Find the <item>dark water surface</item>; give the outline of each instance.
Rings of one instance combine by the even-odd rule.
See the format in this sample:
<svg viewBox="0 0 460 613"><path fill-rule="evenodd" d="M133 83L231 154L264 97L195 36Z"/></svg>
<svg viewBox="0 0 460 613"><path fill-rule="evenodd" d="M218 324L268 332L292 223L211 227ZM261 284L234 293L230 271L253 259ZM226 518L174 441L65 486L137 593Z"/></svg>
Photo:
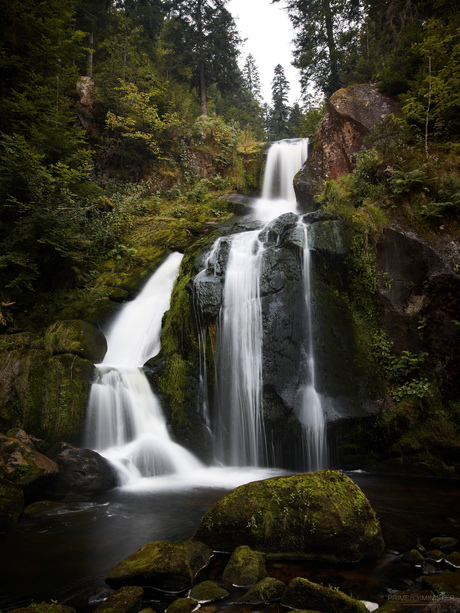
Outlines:
<svg viewBox="0 0 460 613"><path fill-rule="evenodd" d="M89 596L104 585L104 577L113 566L148 542L155 540L183 541L193 535L203 514L233 486L224 487L196 487L139 492L115 490L92 502L82 504L79 511L60 514L40 519L22 521L5 534L0 534L0 609L4 611L36 602L53 600L73 606L80 612L89 610L87 604ZM452 536L460 540L460 489L458 481L380 476L361 473L349 473L351 477L369 498L380 520L387 550L381 558L361 564L332 567L314 563L270 562L269 573L287 582L294 576L302 575L323 584L337 586L357 598L381 602L389 591L406 589L422 572L400 561L400 554L420 544L427 546L429 539L435 536ZM226 560L216 557L209 575L217 581ZM222 609L232 608L223 604Z"/></svg>

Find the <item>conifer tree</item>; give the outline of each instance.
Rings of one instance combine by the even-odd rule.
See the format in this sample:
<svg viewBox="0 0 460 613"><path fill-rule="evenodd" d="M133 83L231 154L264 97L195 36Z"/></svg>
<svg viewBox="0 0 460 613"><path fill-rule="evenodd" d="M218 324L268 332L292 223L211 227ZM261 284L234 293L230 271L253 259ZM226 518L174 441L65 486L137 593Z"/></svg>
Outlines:
<svg viewBox="0 0 460 613"><path fill-rule="evenodd" d="M243 69L243 74L246 87L249 92L255 99L259 101L262 99L261 90L261 85L259 71L253 55L250 53L246 58Z"/></svg>
<svg viewBox="0 0 460 613"><path fill-rule="evenodd" d="M237 62L239 38L233 17L225 7L226 0L171 0L165 3L170 12L170 17L173 23L167 27L163 39L173 54L180 56L179 66L182 77L188 79L192 87L197 87L200 93L200 101L203 115L207 115L207 88L211 85L215 85L221 93L230 90L238 77L238 69Z"/></svg>
<svg viewBox="0 0 460 613"><path fill-rule="evenodd" d="M304 92L313 82L327 97L342 86L341 69L342 57L358 28L358 21L362 16L360 4L360 0L287 0L287 7L289 16L296 32L294 59L294 65L300 69L302 77L301 81ZM280 0L272 0L273 4Z"/></svg>
<svg viewBox="0 0 460 613"><path fill-rule="evenodd" d="M285 75L284 69L279 63L274 70L274 77L272 83L272 106L270 116L270 137L277 140L289 137L288 126L288 122L290 111L288 104L288 95L290 87Z"/></svg>

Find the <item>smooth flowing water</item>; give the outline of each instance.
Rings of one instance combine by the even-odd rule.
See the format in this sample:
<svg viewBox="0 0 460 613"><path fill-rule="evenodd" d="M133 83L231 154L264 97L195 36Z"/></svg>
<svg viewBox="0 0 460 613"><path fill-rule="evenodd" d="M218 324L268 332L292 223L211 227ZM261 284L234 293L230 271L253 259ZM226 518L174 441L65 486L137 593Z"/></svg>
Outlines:
<svg viewBox="0 0 460 613"><path fill-rule="evenodd" d="M259 286L261 260L263 246L258 237L259 231L236 234L233 239L226 272L223 300L217 334L217 344L219 348L216 361L218 418L215 436L216 443L215 454L218 461L228 466L256 466L263 465L265 440L262 417L261 395L262 389L262 319Z"/></svg>
<svg viewBox="0 0 460 613"><path fill-rule="evenodd" d="M311 270L310 251L308 243L308 226L299 221L304 234L303 264L306 314L305 318L307 343L305 349L305 365L304 382L300 389L301 401L301 408L299 419L304 427L303 436L305 442L303 449L306 465L310 471L316 471L328 467L327 433L321 398L316 389L314 338L312 289L311 284Z"/></svg>
<svg viewBox="0 0 460 613"><path fill-rule="evenodd" d="M216 359L217 416L213 427L216 459L225 465L243 466L247 465L260 466L273 463L265 436L262 416L263 410L262 390L264 378L262 360L263 336L261 303L259 286L264 247L260 229L235 234L232 238L225 278L223 303L216 333L217 354ZM303 263L305 294L305 314L299 313L299 317L304 317L306 324L305 368L302 374L303 382L299 391L300 403L298 418L303 428L303 447L299 452L305 470L318 470L327 466L327 451L325 421L320 397L316 390L312 313L310 267L307 227L299 220L299 226L304 233ZM308 155L308 139L294 139L273 143L268 152L262 196L254 205L254 217L268 223L283 213L295 212L297 205L293 184L294 177ZM206 266L214 258L220 242L215 244Z"/></svg>
<svg viewBox="0 0 460 613"><path fill-rule="evenodd" d="M153 392L141 367L160 351L161 323L163 315L169 307L172 288L183 256L179 253L172 253L151 277L136 299L126 304L107 333L108 350L102 364L98 365L97 379L91 388L86 425L86 445L96 450L115 465L123 485L137 483L140 479L174 473L187 474L202 467L201 462L185 449L171 439L159 400Z"/></svg>

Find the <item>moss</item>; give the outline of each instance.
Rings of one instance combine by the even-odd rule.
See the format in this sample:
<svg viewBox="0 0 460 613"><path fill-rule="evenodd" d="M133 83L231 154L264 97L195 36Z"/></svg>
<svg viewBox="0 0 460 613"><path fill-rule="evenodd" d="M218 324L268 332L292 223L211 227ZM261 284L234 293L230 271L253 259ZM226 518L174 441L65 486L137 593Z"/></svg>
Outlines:
<svg viewBox="0 0 460 613"><path fill-rule="evenodd" d="M307 606L324 613L366 613L367 609L363 602L355 599L340 591L311 582L307 579L300 577L291 580L280 603L290 608L300 610L305 609Z"/></svg>
<svg viewBox="0 0 460 613"><path fill-rule="evenodd" d="M143 588L138 586L125 586L118 590L104 601L96 610L97 613L138 613L142 607L143 601Z"/></svg>
<svg viewBox="0 0 460 613"><path fill-rule="evenodd" d="M50 604L42 602L43 603L33 603L26 607L22 607L17 609L13 609L11 613L76 613L76 610L72 607L55 603Z"/></svg>
<svg viewBox="0 0 460 613"><path fill-rule="evenodd" d="M195 536L217 550L228 551L243 543L257 550L265 552L272 556L279 554L313 559L344 560L352 561L380 555L384 546L378 522L367 499L361 491L348 477L337 471L321 471L316 473L274 478L255 482L231 491L204 516Z"/></svg>
<svg viewBox="0 0 460 613"><path fill-rule="evenodd" d="M185 598L180 598L175 600L167 607L166 612L169 613L190 613L196 609L198 605L198 602L192 598L188 597L183 597Z"/></svg>
<svg viewBox="0 0 460 613"><path fill-rule="evenodd" d="M211 602L225 598L228 594L227 590L218 586L215 582L209 581L204 581L193 587L190 592L190 597L197 601L201 603Z"/></svg>
<svg viewBox="0 0 460 613"><path fill-rule="evenodd" d="M139 550L122 561L109 572L106 578L108 585L115 588L124 585L145 585L168 591L178 591L191 587L197 572L207 565L213 552L201 543L194 541L188 541L184 543L172 543L165 541L159 541L146 544Z"/></svg>
<svg viewBox="0 0 460 613"><path fill-rule="evenodd" d="M70 354L51 356L45 350L14 350L0 356L0 368L2 383L0 387L0 423L5 430L11 427L21 427L33 436L46 439L50 443L60 440L76 440L80 433L86 410L87 399L94 372L94 366L91 362Z"/></svg>
<svg viewBox="0 0 460 613"><path fill-rule="evenodd" d="M267 574L265 563L266 559L264 555L260 553L252 551L249 547L243 545L236 548L232 554L228 563L225 568L222 576L224 580L227 580L240 587L253 585L268 575Z"/></svg>
<svg viewBox="0 0 460 613"><path fill-rule="evenodd" d="M460 570L454 571L456 572L445 571L438 575L430 575L422 577L422 586L433 591L437 594L444 594L448 596L460 597Z"/></svg>

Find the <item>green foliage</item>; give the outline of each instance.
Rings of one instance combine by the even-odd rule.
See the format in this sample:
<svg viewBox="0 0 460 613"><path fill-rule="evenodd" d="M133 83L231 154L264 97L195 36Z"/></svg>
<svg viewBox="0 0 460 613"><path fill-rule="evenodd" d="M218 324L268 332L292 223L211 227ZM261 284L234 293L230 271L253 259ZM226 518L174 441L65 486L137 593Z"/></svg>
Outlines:
<svg viewBox="0 0 460 613"><path fill-rule="evenodd" d="M423 39L413 45L413 52L417 55L420 65L420 71L411 83L410 91L402 97L403 103L403 109L408 122L422 132L426 132L430 140L434 137L448 137L459 133L460 127L459 115L460 111L460 32L458 21L455 17L450 22L444 23L439 19L430 19L423 27Z"/></svg>
<svg viewBox="0 0 460 613"><path fill-rule="evenodd" d="M112 130L119 131L123 138L136 140L144 144L147 150L155 157L159 156L167 137L173 129L178 127L180 121L176 112L165 111L160 113L156 99L165 97L166 86L142 92L134 83L121 83L116 89L120 94L121 112L117 115L109 111L107 115L107 126Z"/></svg>
<svg viewBox="0 0 460 613"><path fill-rule="evenodd" d="M433 394L433 386L430 380L425 376L420 376L422 372L428 356L427 352L422 352L418 355L406 350L402 351L401 355L395 355L391 352L392 344L388 340L384 332L380 330L374 334L372 346L373 355L383 372L389 384L389 393L394 400L398 402L409 396L413 396L420 399L427 398Z"/></svg>
<svg viewBox="0 0 460 613"><path fill-rule="evenodd" d="M91 241L92 236L84 235L87 228L87 207L85 201L72 192L72 186L87 178L88 170L85 152L80 157L80 164L75 169L61 162L48 165L44 163L44 154L37 153L26 141L24 137L13 135L3 135L0 144L0 209L2 221L0 228L0 265L4 280L4 287L14 290L34 289L37 282L45 283L50 273L63 275L64 279L72 276L72 270L83 266L96 247Z"/></svg>
<svg viewBox="0 0 460 613"><path fill-rule="evenodd" d="M327 181L322 193L317 197L317 201L327 212L338 213L347 219L357 228L375 232L381 231L388 219L381 205L385 202L385 187L379 175L382 161L380 153L375 149L370 149L359 152L356 157L356 170L352 173L346 174L337 180L332 179Z"/></svg>

